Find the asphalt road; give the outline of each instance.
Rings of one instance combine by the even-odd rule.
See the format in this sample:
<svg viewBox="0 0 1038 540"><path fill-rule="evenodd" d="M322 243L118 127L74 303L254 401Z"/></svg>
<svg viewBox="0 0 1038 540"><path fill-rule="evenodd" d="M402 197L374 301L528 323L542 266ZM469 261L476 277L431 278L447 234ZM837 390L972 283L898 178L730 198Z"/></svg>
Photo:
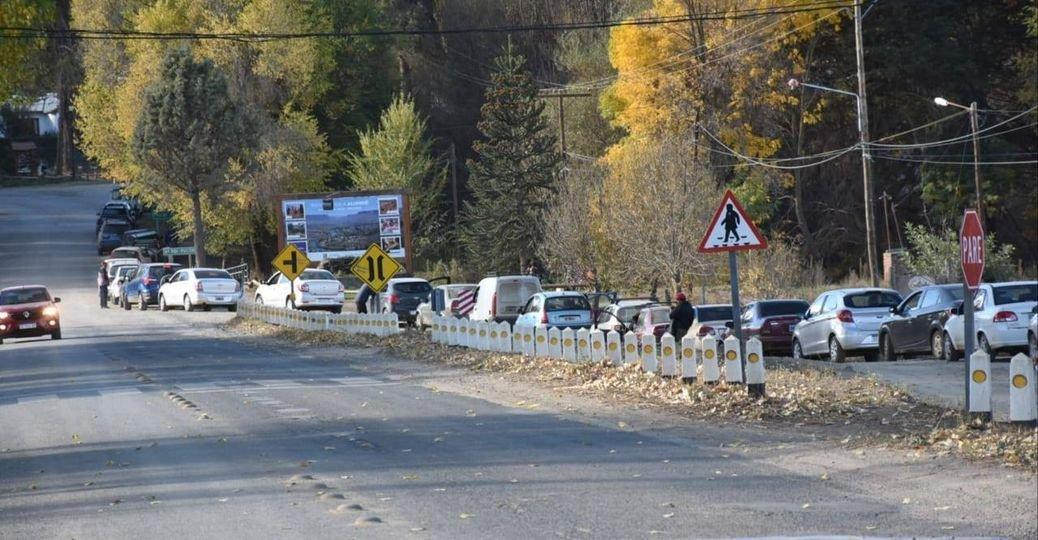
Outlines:
<svg viewBox="0 0 1038 540"><path fill-rule="evenodd" d="M7 538L324 538L592 538L850 535L881 536L1034 536L1037 529L1035 475L991 466L881 451L854 452L805 434L674 420L659 412L629 409L534 387L521 387L490 376L412 364L364 349L306 348L238 337L212 328L231 316L225 313L100 310L93 283L98 258L92 242L94 210L107 198L105 185L0 189L0 286L43 282L62 298L64 340L25 340L0 344L0 537Z"/></svg>

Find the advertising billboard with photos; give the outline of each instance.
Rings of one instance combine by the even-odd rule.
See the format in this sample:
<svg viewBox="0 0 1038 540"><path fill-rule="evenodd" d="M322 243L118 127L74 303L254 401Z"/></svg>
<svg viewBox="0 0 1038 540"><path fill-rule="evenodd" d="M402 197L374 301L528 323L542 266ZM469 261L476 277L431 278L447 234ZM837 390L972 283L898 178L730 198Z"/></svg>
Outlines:
<svg viewBox="0 0 1038 540"><path fill-rule="evenodd" d="M328 194L294 194L281 196L278 201L279 221L279 239L282 246L291 243L301 250L313 261L357 258L373 243L377 243L399 261L410 267L410 226L408 201L404 192L355 192Z"/></svg>

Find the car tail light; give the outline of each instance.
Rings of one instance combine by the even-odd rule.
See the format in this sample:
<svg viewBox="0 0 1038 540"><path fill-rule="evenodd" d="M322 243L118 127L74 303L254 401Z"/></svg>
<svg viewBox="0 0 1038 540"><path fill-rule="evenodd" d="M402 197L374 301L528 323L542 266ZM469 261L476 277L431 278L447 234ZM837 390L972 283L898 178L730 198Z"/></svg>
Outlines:
<svg viewBox="0 0 1038 540"><path fill-rule="evenodd" d="M449 307L449 311L453 313L457 310L458 302L458 300L451 300Z"/></svg>
<svg viewBox="0 0 1038 540"><path fill-rule="evenodd" d="M203 284L201 281L197 281L199 282L196 282L195 290L198 292L203 292Z"/></svg>
<svg viewBox="0 0 1038 540"><path fill-rule="evenodd" d="M305 293L310 291L310 288L308 283L300 283L298 286L298 290Z"/></svg>
<svg viewBox="0 0 1038 540"><path fill-rule="evenodd" d="M490 314L492 318L497 316L497 296L496 292L495 292L492 297L491 305Z"/></svg>
<svg viewBox="0 0 1038 540"><path fill-rule="evenodd" d="M1018 320L1017 316L1014 312L1008 311L1001 311L996 313L993 319L993 322L1015 322Z"/></svg>
<svg viewBox="0 0 1038 540"><path fill-rule="evenodd" d="M839 310L836 315L837 320L844 323L854 323L853 313L849 310L843 309L845 310Z"/></svg>
<svg viewBox="0 0 1038 540"><path fill-rule="evenodd" d="M156 281L155 279L149 276L144 276L141 281L144 286L149 286L155 283Z"/></svg>
<svg viewBox="0 0 1038 540"><path fill-rule="evenodd" d="M398 295L394 294L390 294L388 297L388 302L391 304L395 304L399 302L400 301L400 297Z"/></svg>
<svg viewBox="0 0 1038 540"><path fill-rule="evenodd" d="M242 285L240 282L236 281L235 282L235 287L234 291L236 292L240 292L242 289Z"/></svg>
<svg viewBox="0 0 1038 540"><path fill-rule="evenodd" d="M703 325L705 326L701 326L698 332L698 337L703 337L709 335L715 335L715 330L710 326Z"/></svg>
<svg viewBox="0 0 1038 540"><path fill-rule="evenodd" d="M547 313L548 312L544 311L542 313L540 322L543 324L547 324L548 322L548 318Z"/></svg>

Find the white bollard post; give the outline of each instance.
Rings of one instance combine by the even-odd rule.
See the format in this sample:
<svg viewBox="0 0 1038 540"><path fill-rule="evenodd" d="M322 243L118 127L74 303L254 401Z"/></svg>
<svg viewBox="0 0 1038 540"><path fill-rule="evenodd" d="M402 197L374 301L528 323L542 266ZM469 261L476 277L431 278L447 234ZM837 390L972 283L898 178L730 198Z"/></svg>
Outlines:
<svg viewBox="0 0 1038 540"><path fill-rule="evenodd" d="M469 338L468 344L469 348L475 349L479 349L479 327L481 323L480 321L470 321L468 331L469 335L468 340Z"/></svg>
<svg viewBox="0 0 1038 540"><path fill-rule="evenodd" d="M660 361L661 375L665 377L673 377L678 375L677 354L674 336L669 333L665 333L661 339L659 354Z"/></svg>
<svg viewBox="0 0 1038 540"><path fill-rule="evenodd" d="M1017 422L1031 424L1038 422L1038 396L1035 384L1036 371L1032 362L1024 353L1018 353L1010 361L1010 407L1009 418L1011 422Z"/></svg>
<svg viewBox="0 0 1038 540"><path fill-rule="evenodd" d="M612 330L606 334L606 341L607 357L612 365L619 366L623 364L623 354L620 334L614 330Z"/></svg>
<svg viewBox="0 0 1038 540"><path fill-rule="evenodd" d="M459 329L460 341L460 345L463 347L470 348L470 335L471 325L475 322L467 319L463 319Z"/></svg>
<svg viewBox="0 0 1038 540"><path fill-rule="evenodd" d="M739 340L734 336L730 336L724 340L724 351L725 359L724 363L725 375L725 381L730 384L743 384L743 379L742 366L741 364Z"/></svg>
<svg viewBox="0 0 1038 540"><path fill-rule="evenodd" d="M513 326L508 323L503 321L499 325L500 330L499 333L499 338L501 342L502 351L508 353L516 352L515 351L513 342L514 336Z"/></svg>
<svg viewBox="0 0 1038 540"><path fill-rule="evenodd" d="M522 326L522 352L524 356L533 357L535 353L535 346L533 332L533 328L528 326Z"/></svg>
<svg viewBox="0 0 1038 540"><path fill-rule="evenodd" d="M490 350L489 345L489 324L485 321L479 322L478 333L478 349L481 350L486 351Z"/></svg>
<svg viewBox="0 0 1038 540"><path fill-rule="evenodd" d="M577 358L576 351L574 333L572 329L566 328L561 333L562 358L569 362L576 362Z"/></svg>
<svg viewBox="0 0 1038 540"><path fill-rule="evenodd" d="M720 378L720 369L717 356L717 339L711 336L706 336L701 340L702 354L702 364L703 368L702 377L704 383L709 384L716 384Z"/></svg>
<svg viewBox="0 0 1038 540"><path fill-rule="evenodd" d="M604 333L597 329L589 331L589 336L591 347L591 358L592 362L599 363L606 357L606 346Z"/></svg>
<svg viewBox="0 0 1038 540"><path fill-rule="evenodd" d="M456 346L458 343L458 319L452 317L448 317L446 324L447 328L446 343L451 346Z"/></svg>
<svg viewBox="0 0 1038 540"><path fill-rule="evenodd" d="M488 327L487 350L496 352L500 352L499 324L493 322L489 322Z"/></svg>
<svg viewBox="0 0 1038 540"><path fill-rule="evenodd" d="M644 372L651 373L655 373L658 368L658 362L656 352L656 340L654 335L650 333L642 336L641 341L641 365Z"/></svg>
<svg viewBox="0 0 1038 540"><path fill-rule="evenodd" d="M587 329L583 329L576 330L575 334L577 350L577 361L581 363L586 363L591 361L591 353L589 333Z"/></svg>
<svg viewBox="0 0 1038 540"><path fill-rule="evenodd" d="M764 363L764 355L761 341L755 337L751 337L746 344L746 381L748 392L752 397L760 398L765 397L765 389L766 375Z"/></svg>
<svg viewBox="0 0 1038 540"><path fill-rule="evenodd" d="M555 359L563 359L562 348L562 341L561 332L556 326L548 330L548 356Z"/></svg>
<svg viewBox="0 0 1038 540"><path fill-rule="evenodd" d="M697 349L698 345L696 336L685 335L682 339L681 344L681 374L683 382L690 384L695 381L697 374Z"/></svg>
<svg viewBox="0 0 1038 540"><path fill-rule="evenodd" d="M968 410L971 414L986 422L991 419L990 363L990 357L983 350L977 349L970 358L971 373L969 378L970 382L970 389Z"/></svg>
<svg viewBox="0 0 1038 540"><path fill-rule="evenodd" d="M548 332L547 328L539 326L535 328L534 333L535 344L534 349L535 356L543 358L549 356L549 348L547 332Z"/></svg>
<svg viewBox="0 0 1038 540"><path fill-rule="evenodd" d="M640 364L640 346L636 334L632 331L628 331L623 337L623 359L625 364Z"/></svg>

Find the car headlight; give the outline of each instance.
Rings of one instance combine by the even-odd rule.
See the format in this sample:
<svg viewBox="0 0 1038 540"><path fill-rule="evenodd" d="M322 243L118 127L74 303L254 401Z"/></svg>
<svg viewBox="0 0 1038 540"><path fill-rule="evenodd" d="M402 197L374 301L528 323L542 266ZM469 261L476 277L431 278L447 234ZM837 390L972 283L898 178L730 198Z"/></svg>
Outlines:
<svg viewBox="0 0 1038 540"><path fill-rule="evenodd" d="M0 312L0 320L3 320L9 317L9 313L7 312Z"/></svg>
<svg viewBox="0 0 1038 540"><path fill-rule="evenodd" d="M54 306L49 306L45 308L44 308L42 312L43 315L48 317L52 317L58 315L58 311L56 307Z"/></svg>

